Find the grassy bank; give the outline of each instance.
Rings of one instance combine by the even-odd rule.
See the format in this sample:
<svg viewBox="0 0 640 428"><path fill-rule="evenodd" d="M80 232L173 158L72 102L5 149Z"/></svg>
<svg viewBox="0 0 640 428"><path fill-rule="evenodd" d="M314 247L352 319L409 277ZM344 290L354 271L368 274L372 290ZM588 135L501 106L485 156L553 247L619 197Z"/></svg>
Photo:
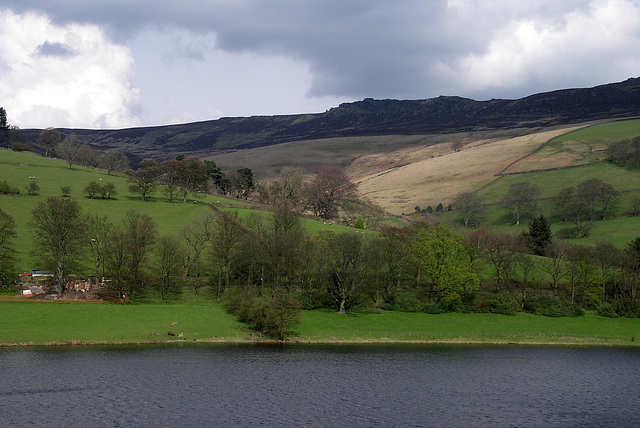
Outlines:
<svg viewBox="0 0 640 428"><path fill-rule="evenodd" d="M289 341L305 343L368 343L372 342L467 343L501 344L506 343L531 344L640 346L640 319L611 319L598 317L590 313L583 317L571 318L550 318L525 314L510 316L487 314L449 314L435 315L379 311L353 312L346 316L339 315L333 311L304 311L301 324L289 335ZM40 302L16 300L0 302L0 344L8 345L143 343L154 342L205 342L242 343L268 339L252 332L225 311L221 305L201 300L185 300L168 303L120 304L106 303Z"/></svg>

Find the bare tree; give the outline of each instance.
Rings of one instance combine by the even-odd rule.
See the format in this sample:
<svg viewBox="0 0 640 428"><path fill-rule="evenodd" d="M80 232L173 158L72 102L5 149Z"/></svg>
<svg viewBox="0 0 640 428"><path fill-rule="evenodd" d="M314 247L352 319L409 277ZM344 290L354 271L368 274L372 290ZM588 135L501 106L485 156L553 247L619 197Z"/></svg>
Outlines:
<svg viewBox="0 0 640 428"><path fill-rule="evenodd" d="M453 206L454 210L460 212L462 216L462 221L465 227L473 226L477 226L480 222L485 211L481 201L476 194L468 192L469 193L464 193L458 196L454 202Z"/></svg>
<svg viewBox="0 0 640 428"><path fill-rule="evenodd" d="M518 182L510 185L508 192L502 200L502 203L511 211L515 225L519 225L521 216L524 214L533 213L536 208L536 199L539 198L540 191L528 182Z"/></svg>
<svg viewBox="0 0 640 428"><path fill-rule="evenodd" d="M160 237L155 248L156 262L154 267L155 275L155 287L160 293L161 301L167 294L177 294L180 290L179 286L185 255L184 249L178 239L174 236L169 235Z"/></svg>
<svg viewBox="0 0 640 428"><path fill-rule="evenodd" d="M14 240L17 235L14 218L0 208L0 285L14 274L15 253Z"/></svg>
<svg viewBox="0 0 640 428"><path fill-rule="evenodd" d="M202 253L210 239L214 229L215 217L212 213L206 213L195 221L191 221L183 225L180 229L180 233L186 245L187 250L184 259L184 268L182 276L184 282L190 273L190 269L198 262Z"/></svg>
<svg viewBox="0 0 640 428"><path fill-rule="evenodd" d="M61 136L59 132L54 128L46 128L41 132L37 141L45 150L45 156L48 157L55 155L56 149L61 140Z"/></svg>
<svg viewBox="0 0 640 428"><path fill-rule="evenodd" d="M308 187L307 194L310 206L316 216L325 219L331 219L337 217L340 205L346 201L353 200L356 198L356 187L342 170L338 168L331 168L320 172Z"/></svg>
<svg viewBox="0 0 640 428"><path fill-rule="evenodd" d="M107 216L92 215L88 215L86 219L87 223L87 237L91 252L94 261L96 282L98 281L99 277L104 275L104 267L103 263L105 247L109 236L113 229L113 225L108 220Z"/></svg>
<svg viewBox="0 0 640 428"><path fill-rule="evenodd" d="M75 134L71 134L65 138L62 142L58 144L57 150L57 154L68 163L70 169L72 169L72 164L77 163L80 158L84 144L82 140L79 136Z"/></svg>
<svg viewBox="0 0 640 428"><path fill-rule="evenodd" d="M327 251L329 256L326 268L327 282L329 293L339 306L339 314L346 314L346 309L349 303L353 301L357 295L363 288L366 282L367 271L365 242L362 236L356 233L345 233L327 237L329 238L325 243L324 251Z"/></svg>
<svg viewBox="0 0 640 428"><path fill-rule="evenodd" d="M99 158L99 163L100 167L106 170L108 175L115 171L125 171L129 166L129 161L125 153L119 150L115 149L109 149L103 153Z"/></svg>

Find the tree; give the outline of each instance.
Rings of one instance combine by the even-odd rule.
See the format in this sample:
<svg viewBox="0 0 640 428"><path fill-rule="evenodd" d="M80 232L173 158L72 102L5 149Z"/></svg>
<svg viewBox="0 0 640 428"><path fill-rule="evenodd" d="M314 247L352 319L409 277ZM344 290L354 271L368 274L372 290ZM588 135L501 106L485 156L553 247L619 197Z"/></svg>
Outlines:
<svg viewBox="0 0 640 428"><path fill-rule="evenodd" d="M343 233L327 237L322 250L327 252L328 256L327 264L325 268L329 293L338 305L339 314L346 314L346 309L356 298L358 294L364 287L367 274L366 253L365 241L360 233Z"/></svg>
<svg viewBox="0 0 640 428"><path fill-rule="evenodd" d="M129 161L125 153L119 150L115 149L109 149L100 156L98 160L100 167L106 170L109 176L113 171L125 171L129 166Z"/></svg>
<svg viewBox="0 0 640 428"><path fill-rule="evenodd" d="M72 165L77 162L80 157L81 153L84 143L80 137L75 134L71 134L65 138L58 144L57 151L58 155L68 163L70 169L72 169Z"/></svg>
<svg viewBox="0 0 640 428"><path fill-rule="evenodd" d="M483 249L483 255L494 268L494 272L496 292L507 285L513 273L514 263L514 247L518 238L514 235L504 234L496 234L486 231L479 231L474 238L474 243L479 247Z"/></svg>
<svg viewBox="0 0 640 428"><path fill-rule="evenodd" d="M618 205L620 198L620 192L615 189L611 184L603 182L598 189L597 197L596 202L599 206L602 220L606 220L607 213L615 209Z"/></svg>
<svg viewBox="0 0 640 428"><path fill-rule="evenodd" d="M155 250L156 259L155 268L155 287L160 293L161 301L167 294L177 294L180 290L179 286L183 268L185 255L184 250L179 240L174 236L161 236L158 240Z"/></svg>
<svg viewBox="0 0 640 428"><path fill-rule="evenodd" d="M269 266L273 276L273 283L275 287L280 287L295 273L297 268L301 261L299 247L305 238L306 234L299 217L296 212L292 209L291 204L286 202L281 202L276 207L273 213L271 221L266 223L266 227L261 230L259 237L262 241L268 257Z"/></svg>
<svg viewBox="0 0 640 428"><path fill-rule="evenodd" d="M272 293L271 297L266 304L265 323L268 333L274 336L281 341L285 340L287 331L301 322L301 311L302 307L297 299L284 289L280 288L275 288Z"/></svg>
<svg viewBox="0 0 640 428"><path fill-rule="evenodd" d="M569 219L569 208L570 204L574 201L575 187L563 188L554 199L553 203L554 207L554 214L558 216L562 222L567 222Z"/></svg>
<svg viewBox="0 0 640 428"><path fill-rule="evenodd" d="M478 225L482 219L484 208L480 200L475 193L469 193L464 193L458 196L454 202L453 207L456 211L460 212L462 216L462 222L466 228L470 226L474 227Z"/></svg>
<svg viewBox="0 0 640 428"><path fill-rule="evenodd" d="M536 199L539 198L540 191L528 182L518 182L510 185L508 192L502 200L502 203L511 211L515 225L519 225L522 214L531 214L536 208Z"/></svg>
<svg viewBox="0 0 640 428"><path fill-rule="evenodd" d="M160 167L156 161L152 159L144 159L139 164L138 170L129 170L127 173L130 185L129 186L129 190L134 193L137 193L141 195L141 201L146 201L146 198L154 192L157 186L157 181L161 173Z"/></svg>
<svg viewBox="0 0 640 428"><path fill-rule="evenodd" d="M224 174L214 161L205 160L204 163L207 176L213 181L214 187L218 189L222 195L226 195L230 191L231 187L231 182L229 178Z"/></svg>
<svg viewBox="0 0 640 428"><path fill-rule="evenodd" d="M65 283L64 278L72 269L75 262L82 257L86 242L85 232L86 226L80 205L75 200L50 197L44 202L38 203L32 212L30 226L33 231L33 239L35 246L35 253L39 255L45 267L54 270L58 294L63 294Z"/></svg>
<svg viewBox="0 0 640 428"><path fill-rule="evenodd" d="M8 214L0 208L0 285L5 282L15 274L15 253L14 240L17 235L15 223L14 219Z"/></svg>
<svg viewBox="0 0 640 428"><path fill-rule="evenodd" d="M592 211L589 206L584 200L579 199L575 200L567 206L567 218L576 225L577 230L576 233L576 237L580 238L584 236L588 233L589 229L588 222L592 215Z"/></svg>
<svg viewBox="0 0 640 428"><path fill-rule="evenodd" d="M475 291L479 286L479 280L476 274L471 268L471 260L462 236L454 233L445 225L440 224L434 228L421 230L414 245L414 249L421 261L421 268L431 281L438 301L445 307L455 307L465 295Z"/></svg>
<svg viewBox="0 0 640 428"><path fill-rule="evenodd" d="M10 126L7 120L7 115L6 110L2 107L0 107L0 145L4 145L9 146L9 130Z"/></svg>
<svg viewBox="0 0 640 428"><path fill-rule="evenodd" d="M37 141L44 148L46 157L50 157L55 155L57 146L58 146L61 140L61 136L58 130L54 128L45 128L40 134Z"/></svg>
<svg viewBox="0 0 640 428"><path fill-rule="evenodd" d="M91 215L91 214L86 217L87 229L87 233L86 237L88 241L95 268L94 274L97 283L100 276L104 276L104 267L103 263L105 248L110 235L114 227L112 223L109 222L107 216Z"/></svg>
<svg viewBox="0 0 640 428"><path fill-rule="evenodd" d="M224 288L228 288L230 282L231 272L238 248L247 230L239 223L238 212L234 211L230 213L219 211L219 215L215 223L215 227L211 236L211 253L213 264L218 267L218 286L217 301L220 302L221 295L222 281L224 277Z"/></svg>
<svg viewBox="0 0 640 428"><path fill-rule="evenodd" d="M377 253L380 262L378 266L382 269L384 276L384 297L388 300L393 296L394 292L400 288L404 270L410 256L415 236L412 230L408 228L387 227L383 231L380 238L375 241L373 246Z"/></svg>
<svg viewBox="0 0 640 428"><path fill-rule="evenodd" d="M111 197L117 195L117 191L115 185L111 182L107 182L103 184L102 185L100 189L100 195L102 199L111 199Z"/></svg>
<svg viewBox="0 0 640 428"><path fill-rule="evenodd" d="M631 212L633 216L637 216L640 212L640 193L635 193L631 194L630 199Z"/></svg>
<svg viewBox="0 0 640 428"><path fill-rule="evenodd" d="M96 181L91 181L84 189L84 191L90 199L94 199L101 191L102 188L100 184Z"/></svg>
<svg viewBox="0 0 640 428"><path fill-rule="evenodd" d="M550 225L542 214L539 216L534 217L530 223L528 232L523 233L528 242L529 246L535 254L541 256L545 255L546 249L551 244L552 235Z"/></svg>
<svg viewBox="0 0 640 428"><path fill-rule="evenodd" d="M147 272L148 256L155 242L157 233L155 224L149 216L132 211L127 211L121 227L116 228L111 232L104 250L104 263L106 274L111 280L108 287L118 298L125 298L142 289L148 279Z"/></svg>
<svg viewBox="0 0 640 428"><path fill-rule="evenodd" d="M186 245L186 250L184 260L184 268L182 276L183 281L186 280L192 268L198 261L207 244L210 240L214 229L215 220L215 216L210 213L206 213L198 219L184 224L180 229L180 233Z"/></svg>
<svg viewBox="0 0 640 428"><path fill-rule="evenodd" d="M40 188L35 177L29 177L31 178L27 186L26 185L27 194L30 196L35 196L40 189Z"/></svg>
<svg viewBox="0 0 640 428"><path fill-rule="evenodd" d="M568 274L565 263L567 248L565 241L558 241L554 240L547 248L546 254L546 258L541 261L540 267L549 277L549 285L556 297L558 294L560 281Z"/></svg>
<svg viewBox="0 0 640 428"><path fill-rule="evenodd" d="M589 220L593 221L596 209L600 208L601 218L605 221L607 212L615 208L619 202L620 194L612 185L597 178L593 178L584 181L578 184L576 192L576 197L586 203L589 209Z"/></svg>
<svg viewBox="0 0 640 428"><path fill-rule="evenodd" d="M255 189L255 185L253 179L253 173L251 169L245 167L239 169L232 175L231 180L232 187L235 189L237 197L246 200L253 191Z"/></svg>
<svg viewBox="0 0 640 428"><path fill-rule="evenodd" d="M627 253L627 267L633 274L633 281L630 292L630 297L633 302L638 296L638 290L640 283L640 237L636 237L636 238L629 242L625 250L626 255Z"/></svg>
<svg viewBox="0 0 640 428"><path fill-rule="evenodd" d="M176 161L178 182L178 186L182 189L183 197L183 203L187 203L187 195L191 193L195 194L206 191L208 187L206 169L204 164L198 156L193 156L185 159ZM248 194L243 198L247 200ZM253 176L251 172L251 184Z"/></svg>
<svg viewBox="0 0 640 428"><path fill-rule="evenodd" d="M319 173L307 189L308 204L312 208L314 215L327 220L337 217L340 206L344 202L356 199L356 187L350 180L343 171L338 168L329 168Z"/></svg>

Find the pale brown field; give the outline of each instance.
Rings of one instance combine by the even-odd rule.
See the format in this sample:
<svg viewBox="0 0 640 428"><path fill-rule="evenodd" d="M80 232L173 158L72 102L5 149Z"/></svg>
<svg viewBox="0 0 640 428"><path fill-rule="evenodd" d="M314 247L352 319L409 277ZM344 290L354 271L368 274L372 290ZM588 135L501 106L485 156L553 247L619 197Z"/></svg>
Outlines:
<svg viewBox="0 0 640 428"><path fill-rule="evenodd" d="M452 203L456 196L462 192L473 191L494 180L499 173L519 171L521 162L525 170L551 168L564 165L568 159L557 159L553 157L537 157L531 160L527 157L550 139L578 128L577 126L560 129L500 140L480 140L466 143L461 151L454 152L449 144L419 148L415 147L397 151L391 154L371 154L357 159L349 169L356 182L361 193L393 214L412 213L416 205L424 208L429 205L434 207L441 202L445 205ZM392 162L397 166L381 170L374 166ZM373 172L367 174L361 172L368 169Z"/></svg>

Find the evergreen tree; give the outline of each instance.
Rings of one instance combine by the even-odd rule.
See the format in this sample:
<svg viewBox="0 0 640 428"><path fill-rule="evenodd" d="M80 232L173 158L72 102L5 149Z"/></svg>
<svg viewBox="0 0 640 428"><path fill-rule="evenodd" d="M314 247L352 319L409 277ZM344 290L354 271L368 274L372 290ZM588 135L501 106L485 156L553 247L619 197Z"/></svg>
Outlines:
<svg viewBox="0 0 640 428"><path fill-rule="evenodd" d="M545 218L544 215L540 215L533 218L529 225L529 231L524 233L530 247L535 254L540 256L545 255L547 248L551 242L552 235L550 225Z"/></svg>

